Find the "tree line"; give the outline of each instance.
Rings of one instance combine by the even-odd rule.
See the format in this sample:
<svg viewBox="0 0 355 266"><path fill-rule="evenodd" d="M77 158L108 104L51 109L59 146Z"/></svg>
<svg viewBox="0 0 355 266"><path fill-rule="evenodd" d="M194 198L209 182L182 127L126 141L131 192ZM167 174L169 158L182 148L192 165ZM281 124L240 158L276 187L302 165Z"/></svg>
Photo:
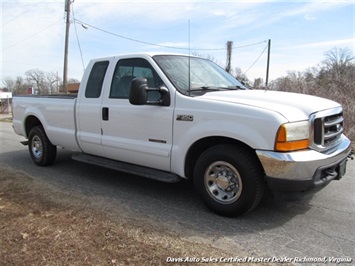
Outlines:
<svg viewBox="0 0 355 266"><path fill-rule="evenodd" d="M57 73L51 72L45 72L39 69L32 69L25 72L25 77L19 76L13 78L8 76L3 79L3 86L2 90L5 91L11 92L16 95L28 94L28 91L33 88L36 94L55 94L63 92L63 82L61 77L59 77ZM67 83L75 83L80 82L76 79L70 78Z"/></svg>

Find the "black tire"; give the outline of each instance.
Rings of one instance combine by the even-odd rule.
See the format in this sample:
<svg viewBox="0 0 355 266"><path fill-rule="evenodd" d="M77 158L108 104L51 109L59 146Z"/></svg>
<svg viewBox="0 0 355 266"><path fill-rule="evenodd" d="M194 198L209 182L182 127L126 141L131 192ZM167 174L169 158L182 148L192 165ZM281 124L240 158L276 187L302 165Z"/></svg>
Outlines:
<svg viewBox="0 0 355 266"><path fill-rule="evenodd" d="M249 212L257 206L262 198L265 190L264 175L263 170L254 152L246 148L235 146L228 144L222 144L212 147L205 151L197 160L194 170L194 180L195 188L200 195L203 201L211 210L220 215L231 217L240 216Z"/></svg>
<svg viewBox="0 0 355 266"><path fill-rule="evenodd" d="M28 146L30 155L32 159L37 165L42 166L46 166L51 164L55 161L57 152L57 147L52 144L48 138L42 126L34 126L30 131L28 139L29 140L29 144Z"/></svg>

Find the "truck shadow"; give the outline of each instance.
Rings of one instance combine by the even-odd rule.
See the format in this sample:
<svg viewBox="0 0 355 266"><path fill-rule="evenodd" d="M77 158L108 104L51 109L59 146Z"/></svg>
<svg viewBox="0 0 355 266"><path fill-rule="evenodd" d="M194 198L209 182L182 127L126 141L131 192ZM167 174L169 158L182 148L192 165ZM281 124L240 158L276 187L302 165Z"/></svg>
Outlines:
<svg viewBox="0 0 355 266"><path fill-rule="evenodd" d="M111 217L119 217L123 215L133 219L143 219L168 230L187 236L195 235L199 237L228 236L249 236L250 234L273 230L281 227L296 216L304 214L311 208L307 201L295 202L283 202L275 201L268 193L264 198L259 206L252 212L244 217L234 218L221 217L208 210L201 202L195 192L192 182L186 181L170 184L147 179L95 166L73 161L70 152L65 150L59 150L56 163L48 167L38 167L30 160L27 149L2 154L2 163L20 171L30 174L36 182L40 182L62 193L77 197L84 198L85 204L109 212Z"/></svg>

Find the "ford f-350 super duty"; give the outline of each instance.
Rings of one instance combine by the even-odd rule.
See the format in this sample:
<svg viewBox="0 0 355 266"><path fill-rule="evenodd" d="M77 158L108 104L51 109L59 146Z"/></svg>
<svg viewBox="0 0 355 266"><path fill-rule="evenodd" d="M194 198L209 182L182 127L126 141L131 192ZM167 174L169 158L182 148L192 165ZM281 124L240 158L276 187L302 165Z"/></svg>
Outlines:
<svg viewBox="0 0 355 266"><path fill-rule="evenodd" d="M30 155L35 163L41 166L49 165L55 161L57 146L75 151L73 158L79 161L90 163L167 182L175 182L183 178L193 180L196 190L206 205L216 213L228 216L242 215L254 209L262 199L265 188L282 198L298 198L314 193L345 174L347 159L352 154L350 141L343 133L343 113L342 106L330 100L307 95L265 90L249 90L221 68L208 60L192 56L173 54L141 53L102 58L90 61L83 76L77 95L19 96L13 98L13 126L16 133L26 137Z"/></svg>

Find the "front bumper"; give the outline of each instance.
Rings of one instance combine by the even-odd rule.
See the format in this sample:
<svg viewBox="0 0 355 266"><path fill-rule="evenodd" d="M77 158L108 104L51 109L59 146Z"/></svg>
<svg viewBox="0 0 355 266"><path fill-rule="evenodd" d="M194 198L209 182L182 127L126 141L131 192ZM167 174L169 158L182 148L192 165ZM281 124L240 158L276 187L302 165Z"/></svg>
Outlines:
<svg viewBox="0 0 355 266"><path fill-rule="evenodd" d="M342 134L340 144L331 153L327 154L311 150L283 153L278 152L257 150L256 153L264 169L266 176L266 180L268 188L273 191L276 197L282 199L296 199L303 198L316 192L323 188L335 179L340 179L345 172L347 158L351 151L351 141Z"/></svg>

